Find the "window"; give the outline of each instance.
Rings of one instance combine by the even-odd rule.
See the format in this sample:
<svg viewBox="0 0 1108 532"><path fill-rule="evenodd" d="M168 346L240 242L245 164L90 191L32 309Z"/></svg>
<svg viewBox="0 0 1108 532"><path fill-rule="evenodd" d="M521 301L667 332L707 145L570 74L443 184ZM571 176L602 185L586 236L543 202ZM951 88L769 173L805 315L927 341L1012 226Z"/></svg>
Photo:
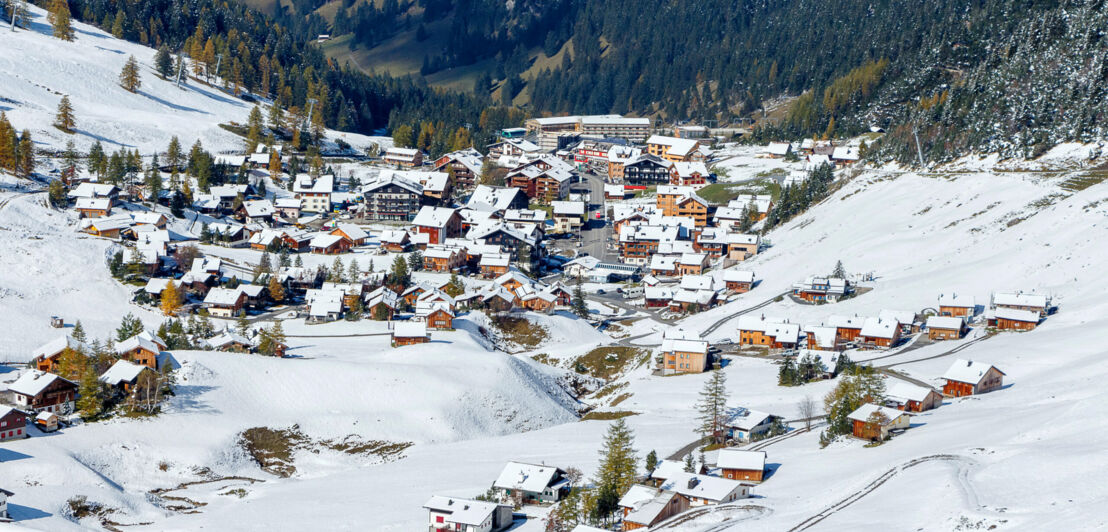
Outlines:
<svg viewBox="0 0 1108 532"><path fill-rule="evenodd" d="M435 516L436 522L437 523L444 523L444 516L439 515L441 516Z"/></svg>

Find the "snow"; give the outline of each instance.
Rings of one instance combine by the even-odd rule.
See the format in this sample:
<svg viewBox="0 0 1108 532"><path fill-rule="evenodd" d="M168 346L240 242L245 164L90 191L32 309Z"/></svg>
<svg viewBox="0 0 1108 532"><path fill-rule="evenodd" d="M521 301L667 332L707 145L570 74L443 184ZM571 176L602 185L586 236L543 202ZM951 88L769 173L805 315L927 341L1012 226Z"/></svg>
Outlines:
<svg viewBox="0 0 1108 532"><path fill-rule="evenodd" d="M884 309L926 310L945 292L988 302L991 294L1015 287L1049 296L1059 309L1032 332L999 334L979 342L980 328L963 340L937 343L880 359L913 378L937 386L953 361L943 352L968 345L958 356L1004 368L1005 387L987 394L946 400L940 408L911 416L911 429L876 448L842 439L821 450L817 430L777 442L767 450L771 475L730 528L777 531L793 527L890 473L890 480L820 523L819 530L912 529L1084 530L1108 527L1100 508L1108 497L1108 417L1096 413L1107 398L1103 333L1108 327L1108 303L1102 299L1108 233L1108 184L1064 193L1054 178L1016 171L992 172L995 159L946 175L863 169L829 199L769 234L774 245L741 267L761 273L761 284L724 305L686 319L678 325L698 334L738 311L770 300L758 313L809 326L837 316L877 316ZM536 363L529 354L567 360L612 339L566 314L527 316L549 330L547 342L519 356L495 351L481 332L488 318L474 312L459 314L453 331L435 332L433 342L392 350L386 322L307 323L286 319L290 358L179 350L178 391L158 417L79 424L47 436L4 442L2 478L16 512L38 512L18 525L38 530L76 530L93 525L65 519L66 500L77 494L120 509L119 522L152 524L133 529L268 528L403 531L426 527L425 501L434 493L472 497L487 490L509 459L578 468L591 477L607 421L576 421L577 402L557 385L566 371ZM242 142L216 124L245 118L250 107L206 86L179 90L148 72L152 52L79 24L76 44L47 38L41 10L33 7L37 32L6 33L0 65L0 91L17 101L4 104L16 128L30 127L43 147L61 147L68 137L50 127L60 88L68 90L77 110L79 149L102 137L106 145L160 151L172 135L202 139L208 149L239 148ZM78 234L74 215L46 209L40 195L23 195L5 176L0 191L0 353L5 361L26 362L36 347L60 335L48 318L59 313L70 325L79 318L91 337L105 339L128 311L155 327L163 318L130 302L133 288L110 279L105 265L115 243ZM694 406L708 374L657 378L646 365L627 371L620 409L638 414L627 418L642 458L650 449L665 457L697 438ZM317 449L296 452L297 473L285 480L263 472L235 444L242 429L295 426L314 439L348 436L414 443L400 458L390 461ZM836 384L833 379L796 387L777 387L777 366L768 360L732 356L724 367L732 403L792 418L805 395L819 400ZM829 306L772 300L805 276L829 271L840 258L850 272L874 273L868 292ZM189 488L187 495L207 503L197 514L166 511L148 491L199 479L203 470L265 480L240 486L249 492L243 500L219 495L220 489ZM715 155L731 183L758 178L759 173L802 165L757 157L760 147L729 146ZM144 65L144 89L135 96L116 87L116 73L131 53ZM246 265L258 262L258 251L202 246L203 251ZM642 344L659 341L662 323L644 318L629 328ZM681 529L725 528L722 508ZM703 337L714 342L735 336L739 319L730 319ZM1048 164L1061 164L1084 149L1070 146ZM0 380L10 384L23 371L3 365ZM306 265L327 264L331 258L306 255ZM534 519L518 529L525 532L543 529ZM905 504L905 493L929 504ZM373 261L384 267L391 255ZM417 279L446 279L421 273Z"/></svg>

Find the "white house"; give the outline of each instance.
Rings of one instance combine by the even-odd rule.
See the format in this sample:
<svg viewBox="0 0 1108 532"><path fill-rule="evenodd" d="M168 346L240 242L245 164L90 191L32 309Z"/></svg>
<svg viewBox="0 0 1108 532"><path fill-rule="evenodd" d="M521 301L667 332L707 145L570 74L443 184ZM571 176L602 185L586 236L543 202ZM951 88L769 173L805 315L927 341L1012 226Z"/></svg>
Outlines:
<svg viewBox="0 0 1108 532"><path fill-rule="evenodd" d="M429 522L429 527L431 531L470 532L495 532L507 529L513 524L512 509L509 505L435 495L424 504L424 508L428 510Z"/></svg>
<svg viewBox="0 0 1108 532"><path fill-rule="evenodd" d="M511 500L518 497L523 503L540 502L556 502L569 493L570 483L565 475L565 471L553 466L530 464L512 461L507 464L493 484L494 489L500 490L503 500Z"/></svg>
<svg viewBox="0 0 1108 532"><path fill-rule="evenodd" d="M692 507L727 503L749 497L752 485L734 480L711 476L684 472L674 474L659 487L663 490L675 492L686 497Z"/></svg>

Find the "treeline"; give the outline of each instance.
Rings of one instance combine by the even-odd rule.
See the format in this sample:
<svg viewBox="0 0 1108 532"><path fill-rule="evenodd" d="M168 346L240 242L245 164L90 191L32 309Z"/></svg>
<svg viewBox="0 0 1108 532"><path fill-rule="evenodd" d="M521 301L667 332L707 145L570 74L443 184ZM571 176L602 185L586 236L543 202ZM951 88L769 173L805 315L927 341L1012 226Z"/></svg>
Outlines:
<svg viewBox="0 0 1108 532"><path fill-rule="evenodd" d="M120 38L187 55L195 76L219 76L227 84L274 99L284 109L295 115L306 114L309 99L317 100L313 113L318 113L325 127L365 133L403 123L412 123L432 117L450 127L476 122L487 103L463 94L434 90L410 79L367 74L329 62L317 47L309 45L320 31L326 31L327 25L310 17L283 17L284 24L235 2L217 2L213 0L73 0L71 10L79 20L99 26Z"/></svg>

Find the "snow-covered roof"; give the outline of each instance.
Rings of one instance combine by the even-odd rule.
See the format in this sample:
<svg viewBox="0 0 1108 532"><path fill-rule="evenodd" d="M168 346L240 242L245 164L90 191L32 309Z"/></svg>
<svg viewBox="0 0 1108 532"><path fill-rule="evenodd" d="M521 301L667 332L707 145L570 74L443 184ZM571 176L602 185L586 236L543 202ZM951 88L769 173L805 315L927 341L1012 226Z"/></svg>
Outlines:
<svg viewBox="0 0 1108 532"><path fill-rule="evenodd" d="M766 451L752 451L733 448L724 448L719 451L716 466L725 469L752 470L760 471L765 469L766 455Z"/></svg>
<svg viewBox="0 0 1108 532"><path fill-rule="evenodd" d="M143 331L117 344L116 349L116 353L125 353L133 350L139 348L155 353L159 352L167 347L167 343L162 339L146 331Z"/></svg>
<svg viewBox="0 0 1108 532"><path fill-rule="evenodd" d="M883 320L888 320L895 321L902 325L909 325L915 323L916 316L915 312L911 311L897 310L883 309L878 313L878 317Z"/></svg>
<svg viewBox="0 0 1108 532"><path fill-rule="evenodd" d="M936 393L932 389L901 381L895 381L886 389L886 397L893 399L909 400L920 402L926 400L927 396L932 393Z"/></svg>
<svg viewBox="0 0 1108 532"><path fill-rule="evenodd" d="M665 300L667 301L672 299L675 291L675 287L671 285L654 285L644 287L644 297L649 300Z"/></svg>
<svg viewBox="0 0 1108 532"><path fill-rule="evenodd" d="M576 201L552 201L551 203L554 215L582 216L585 212L585 206L584 202Z"/></svg>
<svg viewBox="0 0 1108 532"><path fill-rule="evenodd" d="M717 477L688 473L682 471L671 476L659 487L663 490L676 492L687 497L716 501L722 501L742 486L741 482L734 480Z"/></svg>
<svg viewBox="0 0 1108 532"><path fill-rule="evenodd" d="M317 248L324 249L329 247L345 239L345 236L326 233L319 233L312 238L309 245L313 249Z"/></svg>
<svg viewBox="0 0 1108 532"><path fill-rule="evenodd" d="M816 345L821 348L826 348L830 349L835 347L838 336L836 327L824 326L806 326L803 331L807 333L815 340Z"/></svg>
<svg viewBox="0 0 1108 532"><path fill-rule="evenodd" d="M106 198L98 197L96 198L78 198L75 204L75 209L90 210L108 210L111 205L111 198Z"/></svg>
<svg viewBox="0 0 1108 532"><path fill-rule="evenodd" d="M618 506L628 508L634 508L642 503L650 500L657 496L660 491L655 488L640 484L635 484L630 487L619 500ZM675 463L680 464L680 462Z"/></svg>
<svg viewBox="0 0 1108 532"><path fill-rule="evenodd" d="M426 322L403 321L394 323L393 336L396 337L405 338L428 337Z"/></svg>
<svg viewBox="0 0 1108 532"><path fill-rule="evenodd" d="M755 274L751 271L733 269L729 269L723 271L723 278L724 282L732 282L753 283Z"/></svg>
<svg viewBox="0 0 1108 532"><path fill-rule="evenodd" d="M239 289L231 289L220 287L210 289L205 298L203 303L207 305L221 305L230 306L235 304L242 293Z"/></svg>
<svg viewBox="0 0 1108 532"><path fill-rule="evenodd" d="M379 175L377 179L363 186L361 190L362 194L368 194L385 187L392 185L405 189L414 194L421 195L423 192L423 185L410 179L401 172L389 170L383 170Z"/></svg>
<svg viewBox="0 0 1108 532"><path fill-rule="evenodd" d="M73 383L57 375L36 370L32 370L23 374L14 382L8 386L9 390L13 392L29 396L36 396L57 380Z"/></svg>
<svg viewBox="0 0 1108 532"><path fill-rule="evenodd" d="M99 381L111 386L117 386L124 383L134 383L143 370L149 370L146 366L133 363L127 360L117 360L104 374L99 377Z"/></svg>
<svg viewBox="0 0 1108 532"><path fill-rule="evenodd" d="M858 147L838 146L834 150L830 158L834 160L857 161L860 157L860 152Z"/></svg>
<svg viewBox="0 0 1108 532"><path fill-rule="evenodd" d="M651 256L650 269L655 271L672 272L676 270L677 257L668 255L662 255L656 254Z"/></svg>
<svg viewBox="0 0 1108 532"><path fill-rule="evenodd" d="M991 368L995 368L995 366L989 364L976 362L962 359L958 359L952 365L943 375L943 379L977 385L981 381ZM1003 375L1003 372L998 369L996 370Z"/></svg>
<svg viewBox="0 0 1108 532"><path fill-rule="evenodd" d="M657 135L652 135L647 139L646 144L667 146L666 154L685 157L695 150L698 145L697 140Z"/></svg>
<svg viewBox="0 0 1108 532"><path fill-rule="evenodd" d="M211 348L218 349L235 343L247 346L252 345L252 342L247 338L231 330L227 330L221 334L203 341Z"/></svg>
<svg viewBox="0 0 1108 532"><path fill-rule="evenodd" d="M506 465L493 484L494 488L522 490L528 492L541 492L555 481L559 472L557 467L545 465L539 465L510 461Z"/></svg>
<svg viewBox="0 0 1108 532"><path fill-rule="evenodd" d="M901 416L909 415L903 411L889 407L881 406L871 403L866 403L861 406L849 414L847 419L864 422L868 422L871 415L878 412L884 416L887 420L886 424L891 423Z"/></svg>
<svg viewBox="0 0 1108 532"><path fill-rule="evenodd" d="M862 329L864 322L868 318L856 316L847 316L833 315L828 318L828 324L837 328L858 329Z"/></svg>
<svg viewBox="0 0 1108 532"><path fill-rule="evenodd" d="M360 240L368 238L368 233L360 227L356 225L348 223L338 223L333 231L337 231L340 230L351 239L356 240Z"/></svg>
<svg viewBox="0 0 1108 532"><path fill-rule="evenodd" d="M1040 295L1032 293L1018 292L1013 293L998 293L993 296L993 303L997 306L1020 306L1046 309L1049 304L1049 298L1044 295Z"/></svg>
<svg viewBox="0 0 1108 532"><path fill-rule="evenodd" d="M497 503L472 500L434 495L422 507L436 512L449 514L448 522L478 527L491 522L493 514L499 506Z"/></svg>
<svg viewBox="0 0 1108 532"><path fill-rule="evenodd" d="M500 211L508 209L515 198L523 192L520 189L512 187L495 187L484 185L478 185L470 197L466 204L467 207L479 211Z"/></svg>
<svg viewBox="0 0 1108 532"><path fill-rule="evenodd" d="M35 349L32 353L32 359L34 359L50 357L59 353L68 347L75 350L87 350L85 344L69 336L61 336Z"/></svg>
<svg viewBox="0 0 1108 532"><path fill-rule="evenodd" d="M312 194L330 194L334 191L333 183L334 179L334 175L324 175L315 180L308 174L298 174L294 183L293 192L299 194L303 193Z"/></svg>
<svg viewBox="0 0 1108 532"><path fill-rule="evenodd" d="M667 338L662 341L661 350L664 352L681 352L707 354L709 345L707 341L701 340L673 339Z"/></svg>
<svg viewBox="0 0 1108 532"><path fill-rule="evenodd" d="M871 317L866 319L860 332L861 336L878 338L891 339L896 335L899 328L899 323L895 320L876 318Z"/></svg>
<svg viewBox="0 0 1108 532"><path fill-rule="evenodd" d="M76 188L68 192L67 196L70 198L90 198L107 197L118 191L114 185L88 182L84 182L79 184Z"/></svg>
<svg viewBox="0 0 1108 532"><path fill-rule="evenodd" d="M792 148L791 144L786 142L771 142L766 148L766 153L773 155L777 155L782 156L786 155Z"/></svg>
<svg viewBox="0 0 1108 532"><path fill-rule="evenodd" d="M725 423L725 426L745 431L751 430L770 421L775 416L765 412L743 408L736 408L729 411L729 416Z"/></svg>
<svg viewBox="0 0 1108 532"><path fill-rule="evenodd" d="M412 223L412 225L426 227L443 228L457 211L453 208L443 207L423 206L418 213Z"/></svg>
<svg viewBox="0 0 1108 532"><path fill-rule="evenodd" d="M942 306L960 308L975 308L976 304L974 296L965 294L951 293L944 293L939 295L939 305Z"/></svg>
<svg viewBox="0 0 1108 532"><path fill-rule="evenodd" d="M713 289L714 283L714 278L710 275L686 275L681 278L680 285L681 289L698 290L709 290ZM679 260L678 263L685 264L684 260Z"/></svg>
<svg viewBox="0 0 1108 532"><path fill-rule="evenodd" d="M339 294L340 298L321 298L313 300L309 304L309 316L316 317L325 317L334 314L340 313L342 309L342 305L341 292L331 292L335 294Z"/></svg>
<svg viewBox="0 0 1108 532"><path fill-rule="evenodd" d="M1040 321L1041 317L1039 313L1035 311L1009 308L1007 307L997 307L994 314L996 318L1029 323L1037 323Z"/></svg>
<svg viewBox="0 0 1108 532"><path fill-rule="evenodd" d="M654 471L650 475L651 479L663 480L671 478L675 474L684 472L685 464L678 460L661 460L658 464Z"/></svg>
<svg viewBox="0 0 1108 532"><path fill-rule="evenodd" d="M929 316L926 323L926 327L929 329L948 329L959 330L964 326L964 322L963 318L959 317Z"/></svg>
<svg viewBox="0 0 1108 532"><path fill-rule="evenodd" d="M379 237L379 242L383 243L400 244L409 239L409 235L407 231L401 230L384 230Z"/></svg>
<svg viewBox="0 0 1108 532"><path fill-rule="evenodd" d="M266 199L261 200L247 200L242 203L247 216L252 218L272 216L276 211L275 207L272 202Z"/></svg>
<svg viewBox="0 0 1108 532"><path fill-rule="evenodd" d="M710 175L707 166L702 162L697 161L693 162L675 162L673 169L680 177L688 177L697 174L704 176Z"/></svg>

